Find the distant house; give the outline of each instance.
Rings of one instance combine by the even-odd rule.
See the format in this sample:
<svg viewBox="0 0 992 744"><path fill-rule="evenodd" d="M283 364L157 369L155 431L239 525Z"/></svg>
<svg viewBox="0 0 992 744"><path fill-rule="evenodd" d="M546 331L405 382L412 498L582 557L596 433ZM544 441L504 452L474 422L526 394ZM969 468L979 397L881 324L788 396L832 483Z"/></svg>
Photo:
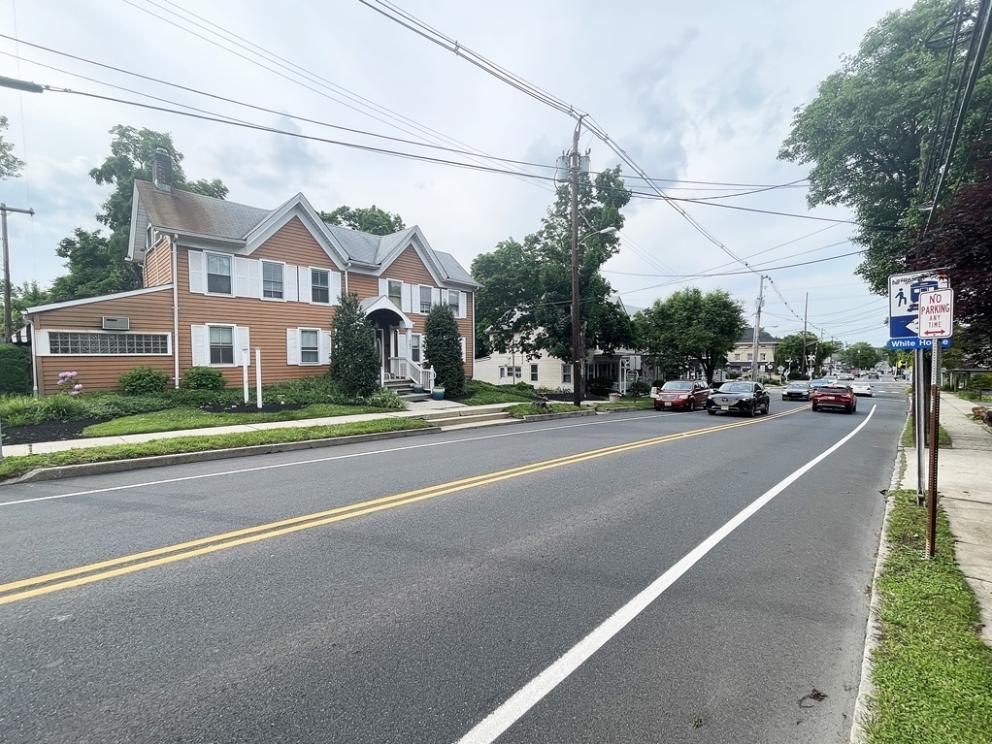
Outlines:
<svg viewBox="0 0 992 744"><path fill-rule="evenodd" d="M754 351L753 346L754 334L753 327L748 326L729 353L727 367L728 371L746 376L750 375ZM782 340L761 329L758 338L758 355L759 373L769 373L773 370L775 363L775 350Z"/></svg>
<svg viewBox="0 0 992 744"><path fill-rule="evenodd" d="M191 193L172 187L172 163L163 151L156 156L153 182L135 181L128 258L143 268L143 289L30 308L25 315L32 328L36 390L45 393L56 391L59 371L74 370L87 390L115 389L121 373L140 365L167 372L175 386L191 366L217 367L232 385L240 383L243 363L254 369L254 348L260 348L264 383L327 373L330 364L332 319L342 293L356 293L376 329L380 379L430 380L424 369L424 322L433 304L448 303L458 320L466 375L473 375L474 321L474 293L478 285L452 255L433 249L418 226L382 237L325 224L301 193L274 209L263 209Z"/></svg>

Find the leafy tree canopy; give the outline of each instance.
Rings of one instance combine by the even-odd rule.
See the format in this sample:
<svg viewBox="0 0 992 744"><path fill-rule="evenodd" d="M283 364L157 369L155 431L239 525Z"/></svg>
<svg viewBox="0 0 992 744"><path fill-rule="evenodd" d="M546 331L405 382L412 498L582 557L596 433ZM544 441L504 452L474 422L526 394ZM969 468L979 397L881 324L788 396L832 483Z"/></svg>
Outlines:
<svg viewBox="0 0 992 744"><path fill-rule="evenodd" d="M804 369L808 372L814 373L822 367L824 360L840 351L840 345L835 342L821 340L814 332L806 331L785 336L776 347L775 360L776 366L785 366L791 374ZM802 360L805 352L806 357L813 355L812 367L808 359L804 364Z"/></svg>
<svg viewBox="0 0 992 744"><path fill-rule="evenodd" d="M13 144L7 141L0 135L0 179L10 178L19 176L24 163L13 154ZM6 116L0 116L0 133L8 128L8 120Z"/></svg>
<svg viewBox="0 0 992 744"><path fill-rule="evenodd" d="M857 53L845 59L841 68L821 82L815 100L796 111L790 134L780 151L780 159L811 165L808 204L843 204L853 209L862 225L854 238L866 248L865 259L857 271L876 293L885 293L888 275L903 268L920 220L920 176L941 86L946 52L929 50L924 41L952 12L956 0L920 0L908 10L892 12L866 34ZM992 95L992 68L986 67L977 84L961 141L974 141L981 130ZM959 146L950 172L954 180L971 178L974 170L974 154ZM877 228L897 225L907 229L897 231Z"/></svg>
<svg viewBox="0 0 992 744"><path fill-rule="evenodd" d="M664 300L659 300L635 316L636 335L642 348L650 354L660 357L663 367L683 369L688 362L699 363L704 369L707 380L713 379L715 369L726 364L728 354L746 328L743 309L725 290L717 290L704 294L699 288L689 288L674 293Z"/></svg>
<svg viewBox="0 0 992 744"><path fill-rule="evenodd" d="M882 353L870 344L866 342L858 342L849 345L839 352L839 357L842 363L849 367L863 370L872 368L882 360Z"/></svg>
<svg viewBox="0 0 992 744"><path fill-rule="evenodd" d="M399 214L389 212L374 205L366 208L353 208L343 204L330 212L320 212L320 216L323 221L363 232L381 236L391 234L406 228L404 222Z"/></svg>

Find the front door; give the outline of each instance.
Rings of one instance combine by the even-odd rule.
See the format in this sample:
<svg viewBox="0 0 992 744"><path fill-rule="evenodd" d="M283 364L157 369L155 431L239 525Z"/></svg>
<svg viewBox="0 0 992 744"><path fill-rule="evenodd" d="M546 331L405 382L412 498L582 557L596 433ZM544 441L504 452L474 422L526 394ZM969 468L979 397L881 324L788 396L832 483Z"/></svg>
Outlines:
<svg viewBox="0 0 992 744"><path fill-rule="evenodd" d="M380 368L387 371L385 350L383 340L384 336L382 328L375 328L375 338L376 350L380 360Z"/></svg>

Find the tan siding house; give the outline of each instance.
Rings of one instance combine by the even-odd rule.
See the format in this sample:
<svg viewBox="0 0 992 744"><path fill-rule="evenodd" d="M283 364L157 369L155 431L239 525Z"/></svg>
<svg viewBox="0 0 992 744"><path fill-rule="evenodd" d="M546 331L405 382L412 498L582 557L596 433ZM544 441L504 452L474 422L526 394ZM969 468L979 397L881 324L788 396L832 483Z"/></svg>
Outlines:
<svg viewBox="0 0 992 744"><path fill-rule="evenodd" d="M301 193L274 210L260 209L173 189L162 177L155 183L135 182L129 258L142 265L144 290L31 308L26 314L33 328L37 387L40 393L56 392L59 371L75 371L85 390L115 389L120 373L141 365L166 371L176 386L191 365L220 368L230 384L240 384L245 362L254 380L255 350L260 350L262 378L265 383L327 373L330 364L332 320L343 292L356 293L376 330L381 379L405 379L429 387L433 377L424 365L424 322L432 304L450 304L461 331L466 374L473 374L475 282L451 255L433 249L417 226L381 238L323 223ZM169 173L156 163L156 175Z"/></svg>

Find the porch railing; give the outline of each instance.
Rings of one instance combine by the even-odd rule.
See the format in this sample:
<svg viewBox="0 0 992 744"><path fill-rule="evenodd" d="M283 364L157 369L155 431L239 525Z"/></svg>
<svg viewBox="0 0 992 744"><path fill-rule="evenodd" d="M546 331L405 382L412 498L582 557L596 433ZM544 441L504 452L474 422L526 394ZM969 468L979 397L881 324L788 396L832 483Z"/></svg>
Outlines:
<svg viewBox="0 0 992 744"><path fill-rule="evenodd" d="M418 363L409 359L392 357L389 361L390 375L395 378L410 379L417 385L428 391L433 389L436 375L432 368L424 368Z"/></svg>

